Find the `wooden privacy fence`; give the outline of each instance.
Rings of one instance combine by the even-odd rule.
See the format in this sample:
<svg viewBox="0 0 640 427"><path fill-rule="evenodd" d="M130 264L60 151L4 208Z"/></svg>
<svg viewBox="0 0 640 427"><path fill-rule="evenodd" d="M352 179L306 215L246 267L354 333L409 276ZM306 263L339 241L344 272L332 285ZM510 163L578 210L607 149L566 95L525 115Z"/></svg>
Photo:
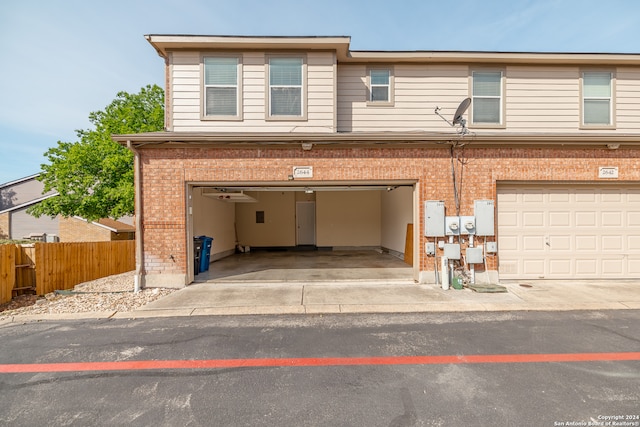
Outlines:
<svg viewBox="0 0 640 427"><path fill-rule="evenodd" d="M126 272L135 269L135 241L123 241L74 243L37 243L33 245L0 245L0 303L11 301L13 291L28 288L34 288L38 296L58 290L72 289L77 284L115 274Z"/></svg>

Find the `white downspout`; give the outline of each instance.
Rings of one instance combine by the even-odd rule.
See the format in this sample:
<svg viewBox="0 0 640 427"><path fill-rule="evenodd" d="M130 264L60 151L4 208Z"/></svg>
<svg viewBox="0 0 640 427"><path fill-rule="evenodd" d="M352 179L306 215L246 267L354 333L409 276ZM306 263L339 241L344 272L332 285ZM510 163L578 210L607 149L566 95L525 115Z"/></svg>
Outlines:
<svg viewBox="0 0 640 427"><path fill-rule="evenodd" d="M137 293L141 291L142 287L142 274L144 262L143 256L142 235L142 219L140 174L140 158L139 153L133 146L129 139L127 142L127 147L134 155L134 186L135 198L134 202L135 216L135 226L136 230L135 237L135 246L136 268L134 276L134 292Z"/></svg>

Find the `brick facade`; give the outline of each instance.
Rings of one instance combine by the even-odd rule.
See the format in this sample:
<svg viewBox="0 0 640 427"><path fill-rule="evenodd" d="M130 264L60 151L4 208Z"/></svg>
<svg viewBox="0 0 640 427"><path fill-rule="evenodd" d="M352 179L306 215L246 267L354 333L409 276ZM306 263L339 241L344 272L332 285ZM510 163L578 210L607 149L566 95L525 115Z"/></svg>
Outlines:
<svg viewBox="0 0 640 427"><path fill-rule="evenodd" d="M444 200L448 214L455 215L455 202L452 180L450 146L430 148L331 148L314 147L311 151L303 151L297 143L295 149L255 148L239 149L217 148L141 148L143 214L144 268L146 274L185 275L187 270L186 225L186 182L251 182L258 185L262 182L286 182L293 166L305 165L314 167L314 179L310 182L391 180L412 180L418 184L419 192L419 252L419 271L434 271L433 258L428 258L424 250L427 239L423 234L424 202L428 200ZM548 181L567 182L603 182L598 177L598 167L613 166L620 168L618 183L640 181L640 170L636 166L640 148L609 150L604 148L562 148L553 146L512 148L501 146L459 147L452 150L460 194L460 215L473 215L474 200L483 199L496 200L496 186L499 181L538 182ZM497 270L497 257L487 257L487 270Z"/></svg>
<svg viewBox="0 0 640 427"><path fill-rule="evenodd" d="M0 239L8 239L10 234L10 215L9 211L4 213L0 214Z"/></svg>

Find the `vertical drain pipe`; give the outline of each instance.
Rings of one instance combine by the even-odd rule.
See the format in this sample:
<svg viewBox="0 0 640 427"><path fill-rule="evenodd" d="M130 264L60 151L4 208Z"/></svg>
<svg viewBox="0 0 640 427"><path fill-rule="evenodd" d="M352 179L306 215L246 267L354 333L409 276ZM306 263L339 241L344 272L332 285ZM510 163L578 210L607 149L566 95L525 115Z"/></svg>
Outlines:
<svg viewBox="0 0 640 427"><path fill-rule="evenodd" d="M136 267L134 277L134 292L137 293L141 291L142 287L143 254L142 239L142 224L141 201L141 187L140 183L141 179L140 168L140 156L138 151L133 146L130 140L127 140L127 147L134 155L134 191L135 197L134 201L135 217L135 226L136 230L135 235L135 251Z"/></svg>

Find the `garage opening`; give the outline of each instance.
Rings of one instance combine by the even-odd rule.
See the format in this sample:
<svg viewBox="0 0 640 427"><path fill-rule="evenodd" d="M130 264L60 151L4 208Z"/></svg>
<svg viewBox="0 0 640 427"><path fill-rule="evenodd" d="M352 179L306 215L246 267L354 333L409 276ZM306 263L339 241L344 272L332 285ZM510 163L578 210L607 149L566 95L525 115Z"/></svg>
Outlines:
<svg viewBox="0 0 640 427"><path fill-rule="evenodd" d="M406 247L413 239L413 235L407 236L408 225L414 223L415 182L387 182L382 183L341 183L286 186L278 185L236 185L209 183L190 184L188 190L190 197L190 238L202 236L212 237L209 270L193 275L193 281L324 281L377 280L414 282L414 247Z"/></svg>

